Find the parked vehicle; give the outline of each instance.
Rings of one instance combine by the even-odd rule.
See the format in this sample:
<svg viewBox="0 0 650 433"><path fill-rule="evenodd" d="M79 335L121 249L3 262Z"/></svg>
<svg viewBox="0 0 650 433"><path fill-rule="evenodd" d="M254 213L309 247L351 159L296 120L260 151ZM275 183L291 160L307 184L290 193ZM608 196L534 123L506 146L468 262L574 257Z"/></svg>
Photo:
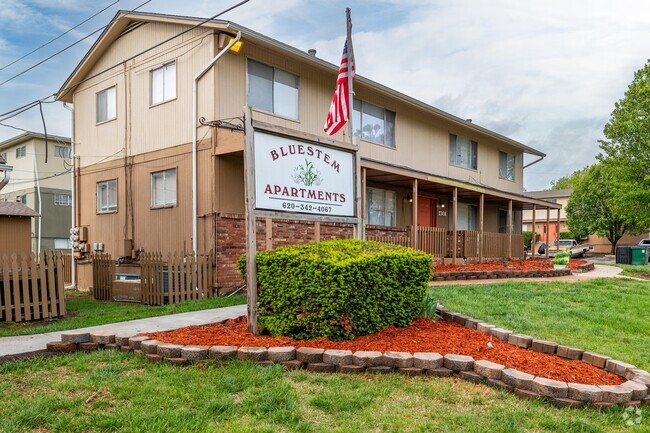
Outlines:
<svg viewBox="0 0 650 433"><path fill-rule="evenodd" d="M644 238L646 239L642 239L638 244L640 246L650 246L650 238Z"/></svg>
<svg viewBox="0 0 650 433"><path fill-rule="evenodd" d="M553 258L558 251L562 251L569 252L572 258L578 257L582 258L586 257L587 251L593 251L593 246L587 245L581 245L575 240L563 239L565 240L559 240L559 247L554 241L551 245L549 249L549 256Z"/></svg>

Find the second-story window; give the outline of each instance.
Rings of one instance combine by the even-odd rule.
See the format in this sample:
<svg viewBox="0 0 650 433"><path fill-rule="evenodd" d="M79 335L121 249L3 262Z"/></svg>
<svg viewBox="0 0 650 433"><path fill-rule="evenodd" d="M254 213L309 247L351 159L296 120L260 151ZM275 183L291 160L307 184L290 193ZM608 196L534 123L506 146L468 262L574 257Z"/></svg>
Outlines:
<svg viewBox="0 0 650 433"><path fill-rule="evenodd" d="M499 154L499 177L505 179L513 181L515 178L515 155L510 154L500 151Z"/></svg>
<svg viewBox="0 0 650 433"><path fill-rule="evenodd" d="M26 146L21 146L17 148L16 149L16 158L22 158L26 156Z"/></svg>
<svg viewBox="0 0 650 433"><path fill-rule="evenodd" d="M8 162L7 156L7 152L5 152L0 154L0 159L6 163Z"/></svg>
<svg viewBox="0 0 650 433"><path fill-rule="evenodd" d="M151 71L150 74L150 104L153 105L168 101L176 98L176 62L174 61Z"/></svg>
<svg viewBox="0 0 650 433"><path fill-rule="evenodd" d="M359 136L365 140L395 148L395 112L388 110L365 101L354 99L353 108L353 119L354 135Z"/></svg>
<svg viewBox="0 0 650 433"><path fill-rule="evenodd" d="M54 147L54 153L56 157L63 158L70 158L70 150L71 149L66 146L62 146L56 145Z"/></svg>
<svg viewBox="0 0 650 433"><path fill-rule="evenodd" d="M111 87L101 91L96 94L96 122L99 123L114 119L116 118L116 86Z"/></svg>
<svg viewBox="0 0 650 433"><path fill-rule="evenodd" d="M55 205L60 206L71 206L72 204L72 199L71 195L65 194L55 194L55 199L54 201Z"/></svg>
<svg viewBox="0 0 650 433"><path fill-rule="evenodd" d="M450 164L475 170L477 169L477 142L469 139L469 138L458 135L450 134Z"/></svg>
<svg viewBox="0 0 650 433"><path fill-rule="evenodd" d="M248 79L247 100L249 105L258 109L293 119L299 119L299 78L295 75L277 68L271 67L253 60L248 59Z"/></svg>

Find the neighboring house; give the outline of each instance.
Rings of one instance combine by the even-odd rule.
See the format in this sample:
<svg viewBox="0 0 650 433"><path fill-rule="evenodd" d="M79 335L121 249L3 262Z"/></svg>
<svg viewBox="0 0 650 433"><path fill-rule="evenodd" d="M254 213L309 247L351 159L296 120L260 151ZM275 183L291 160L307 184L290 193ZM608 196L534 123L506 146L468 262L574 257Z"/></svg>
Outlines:
<svg viewBox="0 0 650 433"><path fill-rule="evenodd" d="M14 202L4 202L0 201L0 261L5 258L10 259L12 254L16 254L18 258L22 253L28 257L32 251L32 238L31 234L32 222L33 217L38 217L37 213L22 203Z"/></svg>
<svg viewBox="0 0 650 433"><path fill-rule="evenodd" d="M559 217L559 232L569 232L566 213L566 206L573 189L563 189L561 190L549 190L525 192L528 196L559 204L562 206ZM539 240L545 242L547 229L550 233L551 242L554 241L558 232L558 226L557 211L551 211L550 216L550 224L548 229L546 224L547 214L546 210L536 212L535 232ZM583 243L594 246L594 252L609 254L611 251L611 244L606 238L593 234L581 239L576 239L579 243ZM637 235L639 236L632 236L625 234L618 243L617 245L629 245L636 244L648 234ZM523 216L523 230L533 231L532 216L532 211L524 211Z"/></svg>
<svg viewBox="0 0 650 433"><path fill-rule="evenodd" d="M10 180L0 192L0 201L9 202L19 202L34 210L39 211L39 186L41 201L41 250L66 250L70 248L69 242L71 222L71 172L70 138L48 135L48 153L47 164L45 160L45 137L43 133L27 132L0 143L0 154L13 169ZM32 251L38 252L39 218L33 218L31 222L30 234Z"/></svg>
<svg viewBox="0 0 650 433"><path fill-rule="evenodd" d="M113 257L130 257L136 251L188 251L192 244L192 133L198 127L198 251L216 250L216 286L241 285L233 263L244 250L244 134L238 130L245 105L252 105L254 127L313 143L350 142L345 128L331 138L322 131L334 89L339 66L228 21L212 21L144 54L139 53L199 23L201 19L147 13L119 12L63 85L57 99L74 104L75 150L79 165L77 222L88 229L88 243L101 243ZM540 158L546 156L537 150L357 75L355 82L354 123L361 147L362 202L367 238L392 237L411 238L412 245L425 248L427 232L411 230L409 226L438 227L445 245L432 251L436 259L455 256L461 257L522 255L521 214L523 209L558 209L558 205L523 195L523 167L524 153ZM272 225L271 246L321 239L351 236L351 225L266 221ZM198 117L192 118L192 86L194 78L239 30L244 44L237 54L231 52L222 57L198 83ZM231 129L198 123L199 119L228 121ZM449 246L454 225L463 244L456 249ZM260 245L264 245L264 225L260 220ZM474 242L482 231L485 235L482 247Z"/></svg>

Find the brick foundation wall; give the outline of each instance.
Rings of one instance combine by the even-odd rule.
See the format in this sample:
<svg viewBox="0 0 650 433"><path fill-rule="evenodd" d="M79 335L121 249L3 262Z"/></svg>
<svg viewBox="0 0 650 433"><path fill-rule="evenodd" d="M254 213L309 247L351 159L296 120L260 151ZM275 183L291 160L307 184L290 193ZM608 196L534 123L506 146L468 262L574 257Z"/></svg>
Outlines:
<svg viewBox="0 0 650 433"><path fill-rule="evenodd" d="M377 226L373 225L366 225L366 236L372 236L409 237L410 233L407 228L397 227Z"/></svg>
<svg viewBox="0 0 650 433"><path fill-rule="evenodd" d="M218 294L224 294L230 291L235 287L240 287L245 283L236 268L236 263L239 257L245 253L246 237L244 215L222 213L217 215L217 236L216 240L217 280ZM301 244L315 240L315 234L314 223L294 220L273 220L272 233L272 248L289 245ZM351 224L329 223L321 223L320 230L320 240L327 240L351 238L353 229ZM258 218L256 223L257 235L257 250L266 250L266 224L264 219Z"/></svg>

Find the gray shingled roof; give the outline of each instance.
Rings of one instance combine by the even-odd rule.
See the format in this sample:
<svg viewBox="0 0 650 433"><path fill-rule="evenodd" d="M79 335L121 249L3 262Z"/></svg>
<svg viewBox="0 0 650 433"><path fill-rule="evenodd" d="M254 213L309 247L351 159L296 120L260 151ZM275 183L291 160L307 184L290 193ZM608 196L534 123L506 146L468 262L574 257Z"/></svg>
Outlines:
<svg viewBox="0 0 650 433"><path fill-rule="evenodd" d="M4 202L0 201L0 216L9 216L28 217L32 217L39 216L39 214L27 206L19 202L14 202L12 201L8 202Z"/></svg>

